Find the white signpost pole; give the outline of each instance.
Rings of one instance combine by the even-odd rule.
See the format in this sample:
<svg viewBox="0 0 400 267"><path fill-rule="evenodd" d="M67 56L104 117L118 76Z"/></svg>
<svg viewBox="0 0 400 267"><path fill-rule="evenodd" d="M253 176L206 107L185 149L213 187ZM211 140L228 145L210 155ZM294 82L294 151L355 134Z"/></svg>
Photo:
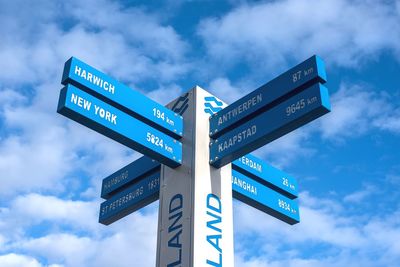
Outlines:
<svg viewBox="0 0 400 267"><path fill-rule="evenodd" d="M234 266L233 226L232 207L231 163L217 170L209 164L209 115L204 110L205 97L213 96L199 87L195 87L187 95L188 102L183 97L178 99L181 110L187 110L182 115L184 119L184 128L182 142L183 163L180 167L173 169L163 165L161 169L159 219L157 249L157 267L173 267ZM177 102L169 104L170 109ZM188 105L187 109L184 105Z"/></svg>

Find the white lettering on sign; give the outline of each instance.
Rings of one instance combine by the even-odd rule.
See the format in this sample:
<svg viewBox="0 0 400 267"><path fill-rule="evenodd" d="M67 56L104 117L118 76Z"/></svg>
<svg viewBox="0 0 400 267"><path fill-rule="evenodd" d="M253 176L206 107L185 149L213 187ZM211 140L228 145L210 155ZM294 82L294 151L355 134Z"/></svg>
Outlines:
<svg viewBox="0 0 400 267"><path fill-rule="evenodd" d="M105 183L103 187L104 187L104 190L106 190L110 188L115 185L120 183L127 179L128 179L129 175L129 171L127 170L122 173L121 173L114 177L110 180L106 182Z"/></svg>
<svg viewBox="0 0 400 267"><path fill-rule="evenodd" d="M222 267L222 249L219 244L222 237L222 228L220 224L222 223L222 206L221 201L219 197L213 194L207 194L207 210L206 214L209 216L210 220L207 221L207 228L210 232L206 237L207 242L215 249L216 254L208 255L206 262L207 265ZM213 260L209 259L212 258Z"/></svg>
<svg viewBox="0 0 400 267"><path fill-rule="evenodd" d="M96 105L94 105L95 111L95 115L99 116L101 118L114 124L115 126L117 123L117 115L114 114Z"/></svg>
<svg viewBox="0 0 400 267"><path fill-rule="evenodd" d="M170 236L168 242L168 247L172 249L176 250L176 259L172 262L166 265L169 267L181 266L182 262L182 244L180 238L182 234L182 230L183 226L182 222L183 210L183 198L182 194L177 194L170 199L169 210L169 219L168 217L170 223L168 229L168 233Z"/></svg>
<svg viewBox="0 0 400 267"><path fill-rule="evenodd" d="M257 127L255 124L247 129L229 138L229 139L218 145L218 151L219 153L247 139L257 133Z"/></svg>
<svg viewBox="0 0 400 267"><path fill-rule="evenodd" d="M74 74L101 88L110 93L113 94L115 93L115 86L111 83L107 81L105 81L99 77L84 69L76 65L75 64Z"/></svg>
<svg viewBox="0 0 400 267"><path fill-rule="evenodd" d="M80 107L85 109L89 111L91 107L91 102L79 96L72 93L71 96L71 102Z"/></svg>
<svg viewBox="0 0 400 267"><path fill-rule="evenodd" d="M255 106L261 102L262 102L262 95L261 93L251 98L245 102L241 104L232 110L231 110L225 114L222 115L218 120L218 126L232 119L249 109Z"/></svg>
<svg viewBox="0 0 400 267"><path fill-rule="evenodd" d="M261 173L262 173L262 165L258 163L253 161L245 156L244 156L240 158L239 157L239 161L243 164Z"/></svg>
<svg viewBox="0 0 400 267"><path fill-rule="evenodd" d="M112 202L111 202L108 204L103 206L101 212L101 216L105 216L107 213L115 210L120 208L131 201L135 200L139 197L144 193L144 189L142 185L141 187L137 188L136 189L131 191Z"/></svg>
<svg viewBox="0 0 400 267"><path fill-rule="evenodd" d="M232 184L240 187L245 190L254 195L257 195L257 187L251 184L252 183L248 183L245 181L241 180L241 179L234 176L232 176Z"/></svg>

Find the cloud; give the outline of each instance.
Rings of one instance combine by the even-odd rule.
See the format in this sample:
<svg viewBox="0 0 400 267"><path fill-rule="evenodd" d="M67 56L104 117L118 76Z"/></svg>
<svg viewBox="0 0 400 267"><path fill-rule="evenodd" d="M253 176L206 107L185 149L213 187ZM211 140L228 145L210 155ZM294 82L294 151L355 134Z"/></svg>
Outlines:
<svg viewBox="0 0 400 267"><path fill-rule="evenodd" d="M16 240L12 240L7 244L6 249L14 251L21 251L36 258L55 265L56 266L67 266L71 267L88 266L104 267L109 266L114 266L125 267L131 266L133 261L138 266L147 267L154 266L155 262L156 237L157 221L158 212L150 206L147 210L146 215L142 214L143 211L137 212L109 226L98 225L102 230L97 233L89 232L83 235L69 231L54 231L48 234L37 237L22 237ZM53 219L47 218L55 223L59 223L59 219L64 217L62 206L71 205L69 201L61 205L61 212L54 212L55 216ZM72 222L70 218L66 223L72 226L75 223L83 225L87 224L94 223L93 218L84 218L88 216L82 214L81 221L90 219L90 222ZM39 217L47 217L47 212L39 212ZM26 219L30 218L35 220L33 214L27 214ZM75 202L71 208L76 208L77 201ZM75 217L73 213L71 217Z"/></svg>
<svg viewBox="0 0 400 267"><path fill-rule="evenodd" d="M253 153L267 159L274 167L282 168L291 164L299 157L311 157L317 150L313 146L313 144L308 142L311 137L313 132L311 130L310 126L314 126L313 124L300 128L287 134L257 150Z"/></svg>
<svg viewBox="0 0 400 267"><path fill-rule="evenodd" d="M364 188L358 191L352 193L344 197L344 202L360 203L361 201L365 200L365 198L369 197L373 194L377 192L378 190L379 189L374 186L370 185L365 185Z"/></svg>
<svg viewBox="0 0 400 267"><path fill-rule="evenodd" d="M397 26L400 20L400 15L395 12L394 3L370 0L372 1L330 0L313 3L311 8L309 1L303 0L287 0L285 1L265 1L240 5L227 14L218 18L209 18L202 21L198 28L198 34L203 40L210 58L214 62L219 62L219 68L230 68L244 62L254 69L262 68L276 73L275 67L284 65L291 60L300 61L314 54L320 55L330 64L341 66L358 68L362 63L374 60L377 56L385 51L389 51L399 55L400 32Z"/></svg>
<svg viewBox="0 0 400 267"><path fill-rule="evenodd" d="M0 255L0 265L3 267L22 267L20 266L29 267L41 267L44 265L42 265L35 259L31 257L23 255L14 254L14 253L4 255ZM53 265L52 265L52 267L57 267Z"/></svg>
<svg viewBox="0 0 400 267"><path fill-rule="evenodd" d="M15 213L17 217L24 217L29 218L29 224L36 224L45 221L59 222L57 224L72 225L74 228L88 230L92 231L97 229L98 223L97 225L98 212L100 201L94 202L88 202L77 200L76 201L70 200L65 200L52 196L47 196L36 194L28 194L28 195L16 197L11 206L12 213Z"/></svg>
<svg viewBox="0 0 400 267"><path fill-rule="evenodd" d="M71 56L76 56L134 88L140 88L135 84L155 81L161 84L166 81L176 80L191 69L185 58L188 46L175 31L172 27L163 24L156 14L150 14L141 8L125 8L119 3L111 1L71 1L57 4L46 1L35 1L35 8L39 11L32 15L31 7L19 0L2 4L0 23L9 26L0 28L0 34L4 37L0 45L1 68L0 79L0 116L3 134L0 140L0 171L3 185L0 190L0 195L10 196L18 192L30 192L30 190L55 190L61 193L67 185L79 190L86 181L79 181L75 173L88 174L97 182L138 155L130 150L64 118L56 113L60 83L64 62ZM175 86L171 86L171 92L179 96L179 89ZM99 191L97 185L96 193L87 191L85 196L92 196ZM131 19L135 17L135 23L125 23Z"/></svg>
<svg viewBox="0 0 400 267"><path fill-rule="evenodd" d="M374 129L388 131L397 134L400 130L397 126L400 121L396 116L400 109L400 107L395 105L390 99L390 95L384 92L379 92L371 90L367 85L354 85L342 84L337 92L331 96L332 111L323 117L319 122L319 124L323 137L332 140L340 140L344 138L356 137L364 134L369 131Z"/></svg>
<svg viewBox="0 0 400 267"><path fill-rule="evenodd" d="M246 91L247 91L233 85L229 79L221 77L212 80L209 85L209 92L222 99L225 103L230 104L245 95Z"/></svg>
<svg viewBox="0 0 400 267"><path fill-rule="evenodd" d="M400 107L397 107L390 112L380 117L375 121L374 122L374 126L375 126L381 129L398 134L400 134Z"/></svg>
<svg viewBox="0 0 400 267"><path fill-rule="evenodd" d="M32 83L43 79L60 81L63 64L70 56L77 56L118 79L131 83L148 79L163 80L172 80L185 73L190 69L189 63L185 61L185 55L188 49L188 44L169 26L164 26L156 14L150 14L138 8L126 8L116 2L104 0L100 1L70 1L56 5L47 1L36 1L36 9L41 11L33 15L29 7L22 1L18 0L4 5L0 23L10 27L3 27L0 32L5 38L0 45L3 71L0 75L2 82L15 84ZM133 18L135 23L125 23Z"/></svg>
<svg viewBox="0 0 400 267"><path fill-rule="evenodd" d="M89 237L79 237L68 234L56 234L24 241L18 244L20 248L29 252L45 258L50 262L70 266L88 266L86 262L86 256L94 253L96 248L95 245Z"/></svg>
<svg viewBox="0 0 400 267"><path fill-rule="evenodd" d="M180 96L181 96L184 91L188 90L188 88L181 88L177 85L175 84L171 84L173 85L165 86L161 86L155 90L151 91L147 94L147 96L159 103L163 105L165 105L174 100Z"/></svg>
<svg viewBox="0 0 400 267"><path fill-rule="evenodd" d="M348 201L340 201L330 198L316 198L306 192L302 192L299 197L301 222L294 226L287 225L241 203L235 202L234 216L236 256L236 265L241 266L346 266L393 266L400 258L400 247L397 243L400 233L399 223L400 210L395 208L388 213L366 213L362 204L358 202L352 202L352 206L362 211L362 216L348 212ZM249 247L257 247L256 252L249 252Z"/></svg>

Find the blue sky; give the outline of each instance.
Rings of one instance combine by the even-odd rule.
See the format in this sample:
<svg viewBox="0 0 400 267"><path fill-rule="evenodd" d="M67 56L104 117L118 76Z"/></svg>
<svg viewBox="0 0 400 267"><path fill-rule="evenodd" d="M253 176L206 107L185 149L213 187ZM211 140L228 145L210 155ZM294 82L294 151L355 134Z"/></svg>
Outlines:
<svg viewBox="0 0 400 267"><path fill-rule="evenodd" d="M299 183L301 223L292 227L239 202L234 202L235 262L237 267L329 267L333 266L394 267L400 263L400 194L398 189L400 185L400 1L356 0L331 0L319 1L293 0L278 1L212 0L140 1L93 0L49 1L0 0L0 266L54 267L67 266L137 266L146 267L155 265L156 236L158 202L107 227L97 223L101 180L140 155L56 113L63 64L70 56L75 56L160 102L165 104L197 84L229 103L253 90L289 68L315 54L321 56L327 65L328 81L332 104L332 113L256 151L258 156L296 177Z"/></svg>

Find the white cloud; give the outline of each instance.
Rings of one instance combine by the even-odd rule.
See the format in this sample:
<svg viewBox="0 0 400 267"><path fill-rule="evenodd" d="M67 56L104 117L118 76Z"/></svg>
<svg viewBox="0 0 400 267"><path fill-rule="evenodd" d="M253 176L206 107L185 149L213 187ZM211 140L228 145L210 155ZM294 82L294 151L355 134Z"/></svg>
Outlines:
<svg viewBox="0 0 400 267"><path fill-rule="evenodd" d="M371 125L371 120L373 120L385 113L386 113L389 107L386 99L372 91L369 91L358 85L351 86L341 85L340 90L331 96L332 111L324 117L324 119L320 121L322 128L322 134L324 138L339 139L345 137L357 136L364 133L370 129Z"/></svg>
<svg viewBox="0 0 400 267"><path fill-rule="evenodd" d="M399 133L400 129L397 125L400 121L396 115L399 112L400 108L390 101L390 97L387 93L383 92L378 93L370 89L365 85L352 85L342 84L338 92L331 96L332 111L322 118L317 126L320 127L323 137L334 140L340 140L344 138L355 137L364 134L372 129L385 130L394 133Z"/></svg>
<svg viewBox="0 0 400 267"><path fill-rule="evenodd" d="M230 104L245 95L247 91L233 85L232 84L230 80L226 78L219 77L212 80L206 90L208 90L212 93L219 98L221 98L225 103Z"/></svg>
<svg viewBox="0 0 400 267"><path fill-rule="evenodd" d="M147 214L143 216L142 212L137 212L128 216L109 226L98 226L103 230L96 234L92 233L89 235L83 236L71 233L57 232L34 238L26 237L11 241L7 246L8 249L17 249L35 257L42 259L50 263L68 267L93 266L99 267L114 266L124 267L132 266L133 263L138 266L147 267L154 266L155 262L156 237L157 221L158 212L150 206L147 210ZM55 215L54 222L59 222L59 218L64 218L63 207L60 212L54 212ZM85 218L85 214L80 220L92 220L88 222L79 223L86 224L95 223L92 218ZM43 213L39 212L39 216L43 217ZM70 226L75 222L67 222ZM68 205L72 203L65 203L61 205ZM30 218L35 217L32 214Z"/></svg>
<svg viewBox="0 0 400 267"><path fill-rule="evenodd" d="M135 88L135 83L154 79L160 82L177 79L190 69L184 57L188 46L170 26L164 26L156 14L149 14L144 10L136 8L123 8L118 2L100 1L71 1L57 4L46 1L37 1L34 8L39 11L32 15L31 8L22 1L2 3L0 24L9 26L1 28L0 35L5 36L0 45L1 68L0 79L0 114L5 126L5 134L1 137L0 156L0 169L2 184L0 194L9 196L19 192L28 192L32 190L57 190L61 193L67 185L79 188L80 181L76 178L65 180L74 172L90 173L96 183L116 169L121 167L138 155L120 145L61 117L56 111L63 65L70 56L76 56L99 69ZM97 184L96 192L86 192L86 196L92 196L99 192ZM176 85L171 92L177 93ZM134 19L134 23L126 23Z"/></svg>
<svg viewBox="0 0 400 267"><path fill-rule="evenodd" d="M101 1L70 1L56 5L46 1L35 2L35 9L40 11L33 15L29 6L22 1L14 1L5 5L3 14L0 18L0 23L9 27L3 27L0 32L5 38L0 45L0 51L2 71L0 77L3 83L10 82L16 84L31 83L45 79L59 82L63 64L70 56L77 56L105 72L129 83L148 79L167 80L173 80L190 69L190 64L184 61L188 46L170 26L164 26L156 14L148 14L143 10L135 8L125 8L116 2L103 0ZM14 15L17 8L19 16Z"/></svg>
<svg viewBox="0 0 400 267"><path fill-rule="evenodd" d="M98 212L100 201L96 202L86 202L78 200L75 201L71 200L65 200L52 196L45 196L37 194L31 194L17 197L11 205L11 210L14 216L21 218L29 218L28 223L32 225L37 224L43 221L47 221L58 222L58 224L70 225L79 230L80 229L93 231L97 229L98 225L97 221L98 217Z"/></svg>
<svg viewBox="0 0 400 267"><path fill-rule="evenodd" d="M398 108L389 112L383 116L374 121L374 125L379 128L395 133L400 134L400 107L396 107Z"/></svg>
<svg viewBox="0 0 400 267"><path fill-rule="evenodd" d="M263 158L267 158L270 163L274 166L280 168L287 166L294 162L296 158L301 157L311 157L316 151L312 144L308 144L307 142L312 135L312 131L310 131L312 124L311 125L300 128L293 131L255 151L254 154L262 156Z"/></svg>
<svg viewBox="0 0 400 267"><path fill-rule="evenodd" d="M44 257L50 262L58 264L62 264L68 266L89 266L86 257L94 253L96 249L95 243L90 238L84 237L79 237L68 234L56 234L25 241L18 244L20 248L42 257Z"/></svg>
<svg viewBox="0 0 400 267"><path fill-rule="evenodd" d="M379 192L379 189L374 186L370 185L365 185L364 188L358 191L352 193L346 196L345 196L343 200L346 202L356 203L360 203L362 201L366 198L371 196L373 194Z"/></svg>
<svg viewBox="0 0 400 267"><path fill-rule="evenodd" d="M400 247L397 243L400 234L399 221L400 211L395 209L388 214L382 215L381 213L373 214L363 212L362 216L354 214L350 216L347 210L348 203L326 198L315 198L304 192L300 196L300 210L301 222L294 226L287 225L257 210L250 208L244 204L235 202L235 223L236 262L238 266L313 266L391 266L400 259ZM249 247L257 247L257 253L249 252ZM361 203L353 202L352 206L362 208ZM313 251L310 255L308 249Z"/></svg>
<svg viewBox="0 0 400 267"><path fill-rule="evenodd" d="M152 91L147 94L147 96L159 103L163 105L165 105L169 103L182 95L182 93L189 89L190 88L181 88L177 85L173 84L174 85L165 86L161 86L155 90Z"/></svg>
<svg viewBox="0 0 400 267"><path fill-rule="evenodd" d="M270 70L277 74L273 67L284 65L289 59L302 60L314 54L318 54L331 64L354 67L358 68L360 63L372 60L384 50L398 53L400 49L399 14L395 13L394 4L380 1L369 1L333 0L314 2L311 7L309 1L303 0L288 0L284 1L266 1L242 5L220 18L210 18L203 21L198 28L198 33L203 39L208 50L210 58L219 63L219 68L232 66L244 61L255 67Z"/></svg>
<svg viewBox="0 0 400 267"><path fill-rule="evenodd" d="M27 267L42 267L42 265L35 259L31 257L23 255L14 254L14 253L4 255L0 255L0 265L3 267L22 267L20 266ZM54 265L50 267L56 267Z"/></svg>

